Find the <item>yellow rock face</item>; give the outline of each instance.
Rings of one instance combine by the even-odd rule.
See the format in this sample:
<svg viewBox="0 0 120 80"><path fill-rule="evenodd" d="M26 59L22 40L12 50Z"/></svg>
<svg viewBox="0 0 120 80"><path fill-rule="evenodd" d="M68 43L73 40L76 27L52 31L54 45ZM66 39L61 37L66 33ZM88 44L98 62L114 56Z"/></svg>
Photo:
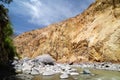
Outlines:
<svg viewBox="0 0 120 80"><path fill-rule="evenodd" d="M87 9L81 14L69 19L59 23L50 25L47 27L42 29L38 29L33 31L27 32L20 35L14 39L14 43L16 47L18 54L20 54L21 57L23 57L27 56L32 58L42 54L46 54L47 53L49 54L59 62L81 62L94 61L101 62L105 61L118 62L120 61L120 2L116 0L96 0L96 2L90 5L91 6Z"/></svg>

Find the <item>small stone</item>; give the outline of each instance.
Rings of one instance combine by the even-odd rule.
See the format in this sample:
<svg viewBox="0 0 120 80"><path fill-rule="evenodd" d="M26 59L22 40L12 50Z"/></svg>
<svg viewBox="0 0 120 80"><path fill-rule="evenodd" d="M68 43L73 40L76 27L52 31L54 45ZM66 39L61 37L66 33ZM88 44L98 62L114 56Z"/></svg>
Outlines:
<svg viewBox="0 0 120 80"><path fill-rule="evenodd" d="M60 78L62 79L66 79L70 76L66 73L62 73L64 74L60 75Z"/></svg>
<svg viewBox="0 0 120 80"><path fill-rule="evenodd" d="M46 76L50 76L55 74L55 72L51 70L52 71L47 71L43 72L43 75Z"/></svg>
<svg viewBox="0 0 120 80"><path fill-rule="evenodd" d="M75 76L79 75L79 73L75 72L71 72L70 75Z"/></svg>
<svg viewBox="0 0 120 80"><path fill-rule="evenodd" d="M22 70L19 69L14 72L18 73L22 73Z"/></svg>
<svg viewBox="0 0 120 80"><path fill-rule="evenodd" d="M73 72L77 71L78 70L73 68L68 71Z"/></svg>
<svg viewBox="0 0 120 80"><path fill-rule="evenodd" d="M27 57L26 57L21 60L24 62L29 61L31 59Z"/></svg>
<svg viewBox="0 0 120 80"><path fill-rule="evenodd" d="M31 72L30 70L26 70L24 71L23 72L23 73L28 74L32 73Z"/></svg>
<svg viewBox="0 0 120 80"><path fill-rule="evenodd" d="M22 66L20 65L16 66L13 68L17 70L22 70Z"/></svg>
<svg viewBox="0 0 120 80"><path fill-rule="evenodd" d="M15 65L19 62L16 60L14 60L12 64L13 65Z"/></svg>
<svg viewBox="0 0 120 80"><path fill-rule="evenodd" d="M38 71L34 69L32 69L31 74L34 75L39 74L39 71Z"/></svg>
<svg viewBox="0 0 120 80"><path fill-rule="evenodd" d="M84 69L83 72L83 74L91 74L90 70L88 69Z"/></svg>
<svg viewBox="0 0 120 80"><path fill-rule="evenodd" d="M95 74L91 74L91 76L95 76Z"/></svg>
<svg viewBox="0 0 120 80"><path fill-rule="evenodd" d="M22 72L28 74L31 72L32 68L31 64L30 66L26 61L22 66Z"/></svg>
<svg viewBox="0 0 120 80"><path fill-rule="evenodd" d="M19 60L19 59L16 55L14 58L15 60Z"/></svg>
<svg viewBox="0 0 120 80"><path fill-rule="evenodd" d="M78 80L78 78L73 78L76 80Z"/></svg>

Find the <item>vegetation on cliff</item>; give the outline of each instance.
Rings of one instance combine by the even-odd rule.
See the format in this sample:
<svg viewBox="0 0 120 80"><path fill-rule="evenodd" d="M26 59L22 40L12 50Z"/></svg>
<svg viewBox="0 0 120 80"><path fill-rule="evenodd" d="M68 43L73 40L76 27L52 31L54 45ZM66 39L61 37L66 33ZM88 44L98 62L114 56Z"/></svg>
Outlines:
<svg viewBox="0 0 120 80"><path fill-rule="evenodd" d="M4 4L8 4L13 0L0 0L0 4L1 2L0 7L0 80L8 80L5 78L13 74L14 74L14 70L11 64L13 60L15 53L16 55L15 47L13 46L13 42L10 36L14 33L13 32L10 21L8 15L8 10L9 9L5 8Z"/></svg>
<svg viewBox="0 0 120 80"><path fill-rule="evenodd" d="M10 21L8 15L8 9L3 6L5 5L1 4L0 5L0 61L1 65L3 63L8 63L9 60L12 60L16 52L15 51L14 47L13 46L12 39L10 37L13 33L13 32ZM12 0L0 0L1 1L4 3L5 3L9 4Z"/></svg>

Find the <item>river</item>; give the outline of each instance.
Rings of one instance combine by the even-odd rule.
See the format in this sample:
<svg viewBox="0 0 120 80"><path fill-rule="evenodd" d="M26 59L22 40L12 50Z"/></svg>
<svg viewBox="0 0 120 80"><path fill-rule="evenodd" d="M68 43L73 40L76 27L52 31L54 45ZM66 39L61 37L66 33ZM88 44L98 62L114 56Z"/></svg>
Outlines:
<svg viewBox="0 0 120 80"><path fill-rule="evenodd" d="M80 74L77 76L71 76L67 79L60 79L59 75L60 77L60 74L56 74L52 76L48 76L36 75L35 76L32 80L120 80L120 72L116 71L101 70L93 69L88 69L90 70L92 74L85 74L81 73L83 69L79 68L77 68L77 69Z"/></svg>

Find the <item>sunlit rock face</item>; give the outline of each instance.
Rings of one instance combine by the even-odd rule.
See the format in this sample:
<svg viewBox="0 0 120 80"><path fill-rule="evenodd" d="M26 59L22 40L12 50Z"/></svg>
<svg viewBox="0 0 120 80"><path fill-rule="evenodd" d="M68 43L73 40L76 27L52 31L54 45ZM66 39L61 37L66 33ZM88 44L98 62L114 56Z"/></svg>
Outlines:
<svg viewBox="0 0 120 80"><path fill-rule="evenodd" d="M118 0L97 0L87 8L83 13L72 18L66 20L62 22L50 25L44 28L35 30L34 31L26 32L20 35L14 39L14 43L16 47L18 54L22 57L31 57L31 58L35 57L39 55L48 53L49 54L55 59L59 62L66 62L70 63L75 62L84 62L91 61L104 62L102 61L119 62L120 60L120 1Z"/></svg>

